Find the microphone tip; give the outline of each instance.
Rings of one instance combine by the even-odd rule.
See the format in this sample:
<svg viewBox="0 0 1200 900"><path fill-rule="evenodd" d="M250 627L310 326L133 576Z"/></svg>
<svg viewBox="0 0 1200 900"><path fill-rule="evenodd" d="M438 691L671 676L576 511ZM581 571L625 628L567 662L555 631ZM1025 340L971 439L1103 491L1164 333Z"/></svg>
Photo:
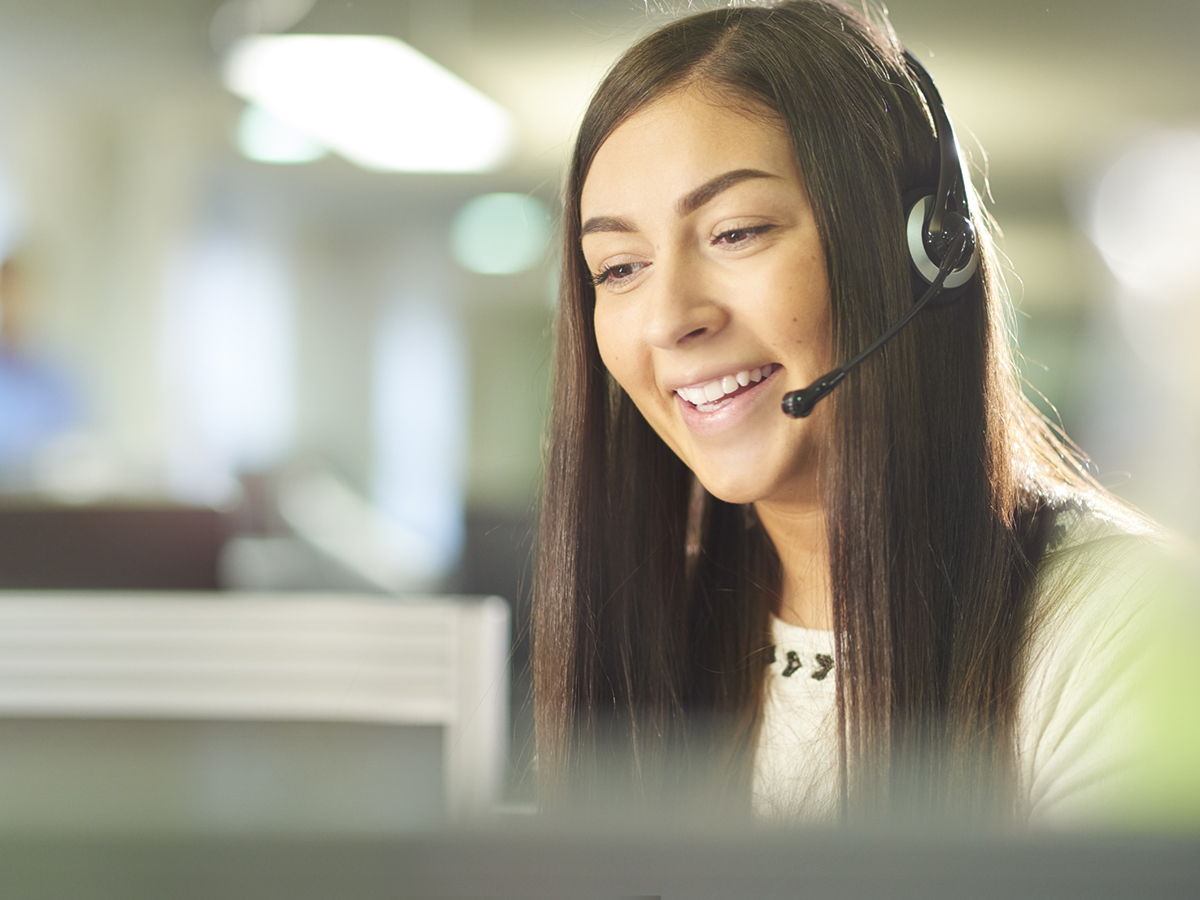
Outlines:
<svg viewBox="0 0 1200 900"><path fill-rule="evenodd" d="M782 409L785 414L793 418L800 418L807 417L811 412L814 404L805 397L805 391L798 390L787 393L782 399Z"/></svg>

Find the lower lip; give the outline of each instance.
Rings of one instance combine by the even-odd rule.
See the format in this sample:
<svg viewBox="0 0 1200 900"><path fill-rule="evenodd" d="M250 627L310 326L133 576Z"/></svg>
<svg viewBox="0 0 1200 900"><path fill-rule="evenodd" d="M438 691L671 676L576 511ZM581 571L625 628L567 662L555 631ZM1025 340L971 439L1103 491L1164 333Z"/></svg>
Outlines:
<svg viewBox="0 0 1200 900"><path fill-rule="evenodd" d="M710 412L703 412L676 393L675 397L685 424L693 434L702 435L718 434L736 426L754 410L768 395L767 387L782 371L782 367L777 366L772 373L754 386L729 400L717 409Z"/></svg>

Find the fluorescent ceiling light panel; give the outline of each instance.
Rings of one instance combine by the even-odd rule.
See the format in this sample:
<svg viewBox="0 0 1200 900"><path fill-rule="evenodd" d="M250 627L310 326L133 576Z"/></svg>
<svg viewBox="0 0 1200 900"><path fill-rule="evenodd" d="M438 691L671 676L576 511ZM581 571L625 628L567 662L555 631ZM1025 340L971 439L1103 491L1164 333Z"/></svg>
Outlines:
<svg viewBox="0 0 1200 900"><path fill-rule="evenodd" d="M364 168L382 171L452 172L486 171L500 165L508 155L513 129L508 112L468 84L401 41L389 37L337 35L283 35L246 38L236 43L225 60L224 81L230 90Z"/></svg>

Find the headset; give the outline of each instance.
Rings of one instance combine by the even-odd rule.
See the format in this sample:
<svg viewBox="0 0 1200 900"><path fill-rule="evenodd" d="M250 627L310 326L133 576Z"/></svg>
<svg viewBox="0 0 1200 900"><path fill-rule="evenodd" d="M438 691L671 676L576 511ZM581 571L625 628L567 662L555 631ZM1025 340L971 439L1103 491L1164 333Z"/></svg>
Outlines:
<svg viewBox="0 0 1200 900"><path fill-rule="evenodd" d="M795 419L809 416L818 401L830 393L850 372L875 353L897 334L926 306L953 302L962 292L953 290L967 284L974 275L978 264L978 248L971 220L967 185L956 139L941 97L929 74L919 61L906 50L903 57L933 117L939 154L939 173L936 191L920 189L906 195L906 235L913 271L929 286L915 303L878 339L847 364L824 375L806 388L787 393L782 400L782 411Z"/></svg>

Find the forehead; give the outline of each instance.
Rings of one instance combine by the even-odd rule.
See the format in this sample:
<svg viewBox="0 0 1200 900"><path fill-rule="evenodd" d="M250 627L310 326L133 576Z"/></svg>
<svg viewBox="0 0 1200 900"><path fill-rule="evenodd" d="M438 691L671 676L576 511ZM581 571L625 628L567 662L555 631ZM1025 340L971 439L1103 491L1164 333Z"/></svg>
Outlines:
<svg viewBox="0 0 1200 900"><path fill-rule="evenodd" d="M581 200L583 216L617 212L616 207L639 206L653 197L680 196L715 176L737 169L758 169L800 183L800 173L788 134L779 118L768 112L753 112L720 103L692 88L663 96L637 112L613 131L598 150L584 183Z"/></svg>

